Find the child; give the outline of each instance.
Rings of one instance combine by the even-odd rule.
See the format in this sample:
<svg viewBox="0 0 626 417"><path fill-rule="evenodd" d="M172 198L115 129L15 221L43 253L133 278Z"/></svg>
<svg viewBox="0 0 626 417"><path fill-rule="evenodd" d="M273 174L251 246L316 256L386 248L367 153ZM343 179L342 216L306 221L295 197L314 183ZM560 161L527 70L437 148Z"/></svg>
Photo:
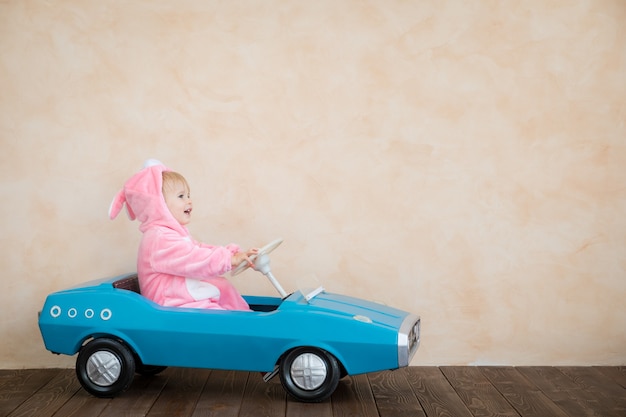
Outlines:
<svg viewBox="0 0 626 417"><path fill-rule="evenodd" d="M141 222L140 230L143 234L139 249L137 267L140 288L143 295L161 305L171 306L233 310L250 310L248 305L231 283L221 276L242 262L250 262L249 256L257 252L257 248L242 252L237 245L231 244L224 247L209 245L193 241L186 226L191 220L192 205L188 184L183 176L168 169L158 161L150 160L142 170L127 181L122 189L114 199L109 210L109 216L112 220L118 215L125 203L131 221L136 218Z"/></svg>

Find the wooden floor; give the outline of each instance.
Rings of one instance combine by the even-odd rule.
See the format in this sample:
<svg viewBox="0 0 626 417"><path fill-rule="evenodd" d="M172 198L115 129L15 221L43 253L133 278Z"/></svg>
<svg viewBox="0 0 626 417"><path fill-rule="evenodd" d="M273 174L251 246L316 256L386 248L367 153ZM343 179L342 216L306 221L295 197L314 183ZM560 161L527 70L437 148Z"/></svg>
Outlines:
<svg viewBox="0 0 626 417"><path fill-rule="evenodd" d="M617 367L411 367L400 370L344 378L329 401L318 404L306 404L293 401L285 393L277 377L268 383L263 382L260 374L253 373L171 368L152 378L137 376L129 390L114 399L98 399L87 394L79 385L72 369L0 370L0 416L73 416L80 417L103 416L146 416L150 417L199 416L241 417L308 416L314 417L347 416L371 417L434 416L465 417L477 416L536 417L583 417L587 416L626 417L626 367Z"/></svg>

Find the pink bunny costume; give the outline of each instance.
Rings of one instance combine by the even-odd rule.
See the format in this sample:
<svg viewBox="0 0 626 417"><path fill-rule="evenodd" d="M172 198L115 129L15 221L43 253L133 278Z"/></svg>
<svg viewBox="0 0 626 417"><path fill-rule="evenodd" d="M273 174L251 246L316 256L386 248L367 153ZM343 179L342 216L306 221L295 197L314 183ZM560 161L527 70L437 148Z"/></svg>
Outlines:
<svg viewBox="0 0 626 417"><path fill-rule="evenodd" d="M230 282L221 276L231 270L231 256L239 251L239 246L231 244L225 247L208 245L194 241L186 227L177 222L168 209L162 193L162 172L170 170L158 161L148 160L144 168L127 181L122 190L118 192L109 209L109 217L114 220L125 204L130 220L138 219L141 223L139 228L143 235L138 252L137 269L141 292L146 297L162 305L183 307L236 310L249 310L249 306Z"/></svg>

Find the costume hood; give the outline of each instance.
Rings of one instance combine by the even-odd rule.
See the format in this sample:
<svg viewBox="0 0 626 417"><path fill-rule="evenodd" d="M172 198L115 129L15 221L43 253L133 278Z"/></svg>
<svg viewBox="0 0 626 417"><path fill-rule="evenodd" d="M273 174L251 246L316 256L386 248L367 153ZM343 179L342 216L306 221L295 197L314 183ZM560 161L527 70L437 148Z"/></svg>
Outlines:
<svg viewBox="0 0 626 417"><path fill-rule="evenodd" d="M146 161L143 169L127 180L122 189L116 195L109 208L109 216L111 220L117 216L125 204L128 216L132 220L138 219L141 223L140 228L142 232L153 226L164 226L175 230L186 236L188 232L186 228L176 221L166 205L162 192L162 172L171 170L159 161L153 159Z"/></svg>

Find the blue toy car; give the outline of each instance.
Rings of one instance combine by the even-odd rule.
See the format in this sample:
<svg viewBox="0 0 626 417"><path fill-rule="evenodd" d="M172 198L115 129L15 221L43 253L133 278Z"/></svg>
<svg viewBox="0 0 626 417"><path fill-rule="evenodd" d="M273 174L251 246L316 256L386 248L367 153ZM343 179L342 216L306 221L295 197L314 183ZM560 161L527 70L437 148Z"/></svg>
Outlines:
<svg viewBox="0 0 626 417"><path fill-rule="evenodd" d="M254 260L255 268L270 278L282 297L244 296L253 311L220 311L160 306L140 295L136 274L129 274L90 282L49 295L39 315L39 326L46 349L57 354L73 355L77 353L76 374L83 388L97 397L112 397L128 388L136 372L143 375L155 375L169 366L264 372L266 382L278 374L285 390L296 399L305 402L320 402L331 396L343 376L407 367L420 344L420 317L388 306L359 299L326 292L321 288L305 294L300 291L287 295L270 272L267 254L282 242L278 240L261 249ZM233 273L246 269L242 264Z"/></svg>

